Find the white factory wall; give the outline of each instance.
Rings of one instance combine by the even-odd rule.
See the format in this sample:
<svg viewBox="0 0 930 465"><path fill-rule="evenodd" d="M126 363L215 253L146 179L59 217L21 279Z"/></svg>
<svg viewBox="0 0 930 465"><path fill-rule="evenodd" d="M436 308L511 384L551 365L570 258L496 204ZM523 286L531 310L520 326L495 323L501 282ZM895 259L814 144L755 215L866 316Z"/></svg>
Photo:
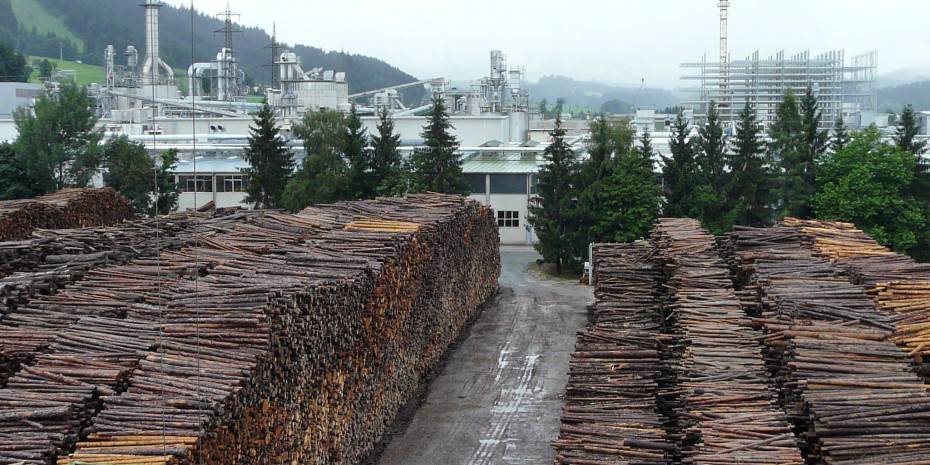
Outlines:
<svg viewBox="0 0 930 465"><path fill-rule="evenodd" d="M246 192L196 192L196 205L195 202L195 196L193 192L183 192L179 194L178 207L178 211L200 207L209 202L214 201L217 208L236 207L250 207L245 202Z"/></svg>
<svg viewBox="0 0 930 465"><path fill-rule="evenodd" d="M484 116L452 116L451 121L453 128L450 132L456 136L462 147L475 147L480 146L491 140L507 143L510 139L510 125L508 116L488 115ZM421 134L427 122L427 118L420 116L406 116L394 118L396 132L404 139L422 139ZM362 121L369 134L377 134L377 126L379 119L375 117L363 117Z"/></svg>
<svg viewBox="0 0 930 465"><path fill-rule="evenodd" d="M3 141L11 142L18 137L18 132L15 126L14 120L10 119L0 119L0 142L5 142Z"/></svg>

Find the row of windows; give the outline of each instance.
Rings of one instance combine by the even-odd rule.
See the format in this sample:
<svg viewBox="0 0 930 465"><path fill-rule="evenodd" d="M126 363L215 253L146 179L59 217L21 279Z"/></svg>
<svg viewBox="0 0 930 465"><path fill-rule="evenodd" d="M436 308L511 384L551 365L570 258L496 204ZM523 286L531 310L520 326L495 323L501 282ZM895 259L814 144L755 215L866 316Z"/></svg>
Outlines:
<svg viewBox="0 0 930 465"><path fill-rule="evenodd" d="M490 174L490 194L516 194L527 195L527 175L523 174ZM486 192L486 174L466 174L465 176L473 194L482 194ZM530 175L531 183L530 194L536 194L536 183L535 176Z"/></svg>
<svg viewBox="0 0 930 465"><path fill-rule="evenodd" d="M214 192L214 177L215 179L216 192L220 193L233 192L243 192L248 185L248 178L241 175L216 175L215 177L211 175L180 175L177 180L182 192L203 192L210 193Z"/></svg>

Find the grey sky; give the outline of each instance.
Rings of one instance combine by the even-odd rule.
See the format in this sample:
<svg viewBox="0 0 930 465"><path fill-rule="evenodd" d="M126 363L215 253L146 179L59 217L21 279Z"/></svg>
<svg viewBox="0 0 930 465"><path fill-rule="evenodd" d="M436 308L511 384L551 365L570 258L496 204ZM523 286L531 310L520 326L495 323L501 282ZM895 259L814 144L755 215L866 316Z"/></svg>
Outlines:
<svg viewBox="0 0 930 465"><path fill-rule="evenodd" d="M525 65L530 81L555 73L577 79L637 85L643 77L648 85L679 87L682 61L699 61L703 54L714 60L718 53L718 0L472 0L468 1L370 0L319 1L293 0L228 0L231 10L241 14L241 23L270 30L275 21L280 40L377 57L420 78L442 76L455 80L476 79L487 74L489 50L498 48L508 55L510 65ZM930 71L929 1L918 0L731 0L729 43L731 58L743 58L758 49L765 58L783 49L790 55L809 49L814 55L832 49L846 49L847 58L874 49L879 50L879 76L907 69ZM225 10L227 0L194 0L194 9L212 14ZM190 0L165 0L172 5L190 5Z"/></svg>

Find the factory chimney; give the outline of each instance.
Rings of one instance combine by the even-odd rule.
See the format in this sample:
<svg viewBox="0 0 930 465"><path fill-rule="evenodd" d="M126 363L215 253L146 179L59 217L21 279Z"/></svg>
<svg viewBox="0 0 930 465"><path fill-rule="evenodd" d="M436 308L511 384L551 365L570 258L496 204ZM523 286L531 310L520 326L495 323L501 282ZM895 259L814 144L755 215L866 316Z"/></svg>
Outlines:
<svg viewBox="0 0 930 465"><path fill-rule="evenodd" d="M142 80L144 85L154 85L159 83L159 75L162 71L169 82L174 82L174 74L172 69L160 58L159 45L159 10L164 4L158 0L145 0L141 6L145 9L145 26L146 56L142 67L141 74Z"/></svg>

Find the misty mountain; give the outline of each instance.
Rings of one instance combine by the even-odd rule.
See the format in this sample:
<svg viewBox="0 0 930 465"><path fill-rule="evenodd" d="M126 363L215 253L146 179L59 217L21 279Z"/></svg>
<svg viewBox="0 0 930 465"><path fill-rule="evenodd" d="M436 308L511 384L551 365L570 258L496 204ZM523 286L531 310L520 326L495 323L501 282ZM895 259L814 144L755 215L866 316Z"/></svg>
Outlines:
<svg viewBox="0 0 930 465"><path fill-rule="evenodd" d="M30 55L58 57L60 41L67 60L81 60L88 64L102 65L104 48L112 43L121 56L128 45L133 45L144 55L144 15L139 1L113 0L76 1L72 0L21 0L33 10L39 9L60 20L62 26L45 34L35 32L35 26L23 23L31 18L10 19L10 0L0 0L0 26L0 40L10 41L17 50ZM224 35L214 32L224 27L224 23L215 17L195 11L193 17L193 42L191 9L166 6L160 12L161 57L173 68L187 70L192 58L197 62L208 62L216 57L224 43ZM346 72L350 93L358 92L411 82L416 78L381 60L361 55L331 51L300 44L292 44L291 49L300 56L304 70L319 67ZM272 43L272 37L263 29L238 25L235 27L243 32L232 35L237 57L249 78L257 82L270 82L272 68L264 66L271 62L272 52L266 47ZM405 96L418 102L424 92L421 87L405 90ZM83 50L67 37L76 37L84 42Z"/></svg>
<svg viewBox="0 0 930 465"><path fill-rule="evenodd" d="M905 105L911 104L918 110L930 110L930 80L925 80L902 85L883 88L878 90L878 98L879 106L881 111L891 111L898 114Z"/></svg>
<svg viewBox="0 0 930 465"><path fill-rule="evenodd" d="M572 78L561 76L547 76L542 78L536 83L528 83L527 87L533 101L538 102L545 98L551 105L559 98L565 98L568 106L581 106L599 109L606 101L617 100L631 104L635 108L650 108L660 109L677 105L681 102L682 98L675 92L660 88L622 86L586 81L576 81Z"/></svg>

